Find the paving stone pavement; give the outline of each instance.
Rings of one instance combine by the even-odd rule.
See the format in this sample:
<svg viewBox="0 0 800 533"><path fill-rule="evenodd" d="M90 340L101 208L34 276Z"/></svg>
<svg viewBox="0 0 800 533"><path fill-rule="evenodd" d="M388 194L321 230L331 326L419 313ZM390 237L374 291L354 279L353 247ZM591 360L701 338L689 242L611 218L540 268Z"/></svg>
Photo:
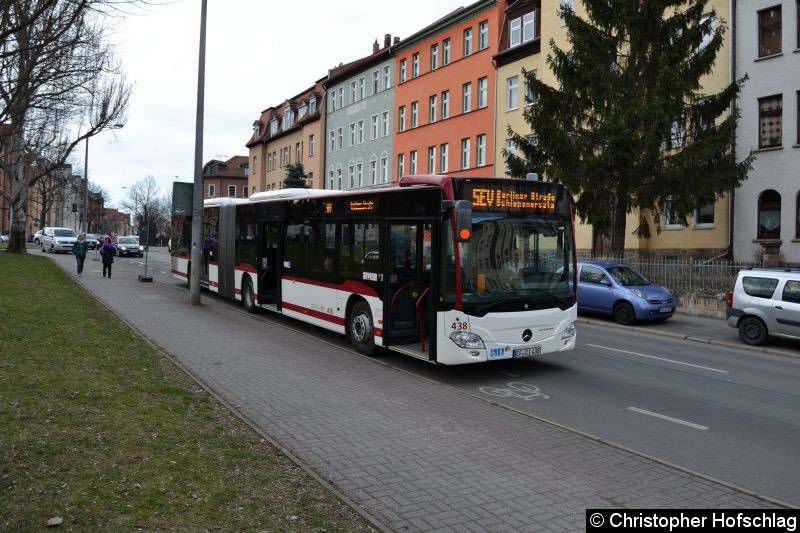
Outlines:
<svg viewBox="0 0 800 533"><path fill-rule="evenodd" d="M772 508L778 505L708 479L602 443L378 363L297 332L250 317L237 306L204 293L201 307L190 306L188 291L167 284L138 282L136 273L117 262L112 281L101 277L99 264L88 262L83 278L75 278L107 306L191 372L272 439L333 486L388 531L584 531L586 508ZM65 256L56 261L74 276L74 259Z"/></svg>

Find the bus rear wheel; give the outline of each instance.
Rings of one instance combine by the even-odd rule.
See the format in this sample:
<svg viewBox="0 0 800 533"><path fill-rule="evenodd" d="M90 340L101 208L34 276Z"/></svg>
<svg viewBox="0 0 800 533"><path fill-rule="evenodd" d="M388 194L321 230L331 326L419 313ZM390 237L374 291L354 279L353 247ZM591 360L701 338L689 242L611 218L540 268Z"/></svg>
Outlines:
<svg viewBox="0 0 800 533"><path fill-rule="evenodd" d="M257 309L255 304L254 293L252 282L248 275L244 280L242 288L242 300L245 310L250 313L255 313Z"/></svg>
<svg viewBox="0 0 800 533"><path fill-rule="evenodd" d="M348 335L353 346L358 352L364 355L371 355L375 352L374 331L374 324L370 309L367 303L362 300L355 304L350 314L348 324Z"/></svg>

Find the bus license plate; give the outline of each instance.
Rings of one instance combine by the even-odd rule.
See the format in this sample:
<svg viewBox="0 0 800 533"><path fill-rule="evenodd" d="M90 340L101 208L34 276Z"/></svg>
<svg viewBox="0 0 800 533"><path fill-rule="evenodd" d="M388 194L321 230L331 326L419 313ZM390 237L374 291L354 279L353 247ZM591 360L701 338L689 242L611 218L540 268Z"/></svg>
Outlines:
<svg viewBox="0 0 800 533"><path fill-rule="evenodd" d="M514 349L512 353L513 358L519 358L531 356L535 355L539 355L541 352L541 346L534 346L530 347Z"/></svg>

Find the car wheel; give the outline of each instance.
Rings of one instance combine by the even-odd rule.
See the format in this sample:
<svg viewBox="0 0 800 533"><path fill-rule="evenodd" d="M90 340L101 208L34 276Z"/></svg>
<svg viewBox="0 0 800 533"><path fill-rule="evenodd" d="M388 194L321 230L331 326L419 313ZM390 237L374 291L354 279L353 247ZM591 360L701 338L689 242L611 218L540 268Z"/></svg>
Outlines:
<svg viewBox="0 0 800 533"><path fill-rule="evenodd" d="M762 345L766 341L768 334L765 324L759 319L755 317L747 317L739 322L738 329L739 337L745 344L752 345Z"/></svg>
<svg viewBox="0 0 800 533"><path fill-rule="evenodd" d="M55 244L51 244L49 250L50 253L56 253L54 245Z"/></svg>
<svg viewBox="0 0 800 533"><path fill-rule="evenodd" d="M254 291L253 287L252 282L248 276L246 276L243 283L242 292L242 300L245 310L250 313L255 313L257 309L254 298Z"/></svg>
<svg viewBox="0 0 800 533"><path fill-rule="evenodd" d="M46 250L44 245L43 242L41 245L41 249L42 253L46 253Z"/></svg>
<svg viewBox="0 0 800 533"><path fill-rule="evenodd" d="M636 319L634 310L631 304L627 302L621 302L616 304L613 312L615 320L619 323L623 325L632 325Z"/></svg>
<svg viewBox="0 0 800 533"><path fill-rule="evenodd" d="M33 240L36 245L40 245L41 244L38 238Z"/></svg>
<svg viewBox="0 0 800 533"><path fill-rule="evenodd" d="M372 355L375 349L373 319L368 304L362 300L355 304L350 314L348 325L348 334L354 348L360 353L366 355Z"/></svg>

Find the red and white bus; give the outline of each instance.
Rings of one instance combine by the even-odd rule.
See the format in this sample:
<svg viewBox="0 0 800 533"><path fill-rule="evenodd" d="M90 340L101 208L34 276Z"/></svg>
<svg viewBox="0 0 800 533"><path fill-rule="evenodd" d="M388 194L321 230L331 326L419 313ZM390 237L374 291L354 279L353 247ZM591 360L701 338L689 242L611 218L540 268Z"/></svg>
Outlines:
<svg viewBox="0 0 800 533"><path fill-rule="evenodd" d="M347 335L358 352L369 355L381 346L432 362L451 365L533 356L574 349L577 311L575 253L571 195L559 184L511 179L438 176L401 177L398 187L346 191L290 189L253 194L249 199L209 199L204 206L201 285L225 297L241 301L249 312L263 308ZM191 257L191 216L173 214L171 264L173 275L188 281Z"/></svg>

